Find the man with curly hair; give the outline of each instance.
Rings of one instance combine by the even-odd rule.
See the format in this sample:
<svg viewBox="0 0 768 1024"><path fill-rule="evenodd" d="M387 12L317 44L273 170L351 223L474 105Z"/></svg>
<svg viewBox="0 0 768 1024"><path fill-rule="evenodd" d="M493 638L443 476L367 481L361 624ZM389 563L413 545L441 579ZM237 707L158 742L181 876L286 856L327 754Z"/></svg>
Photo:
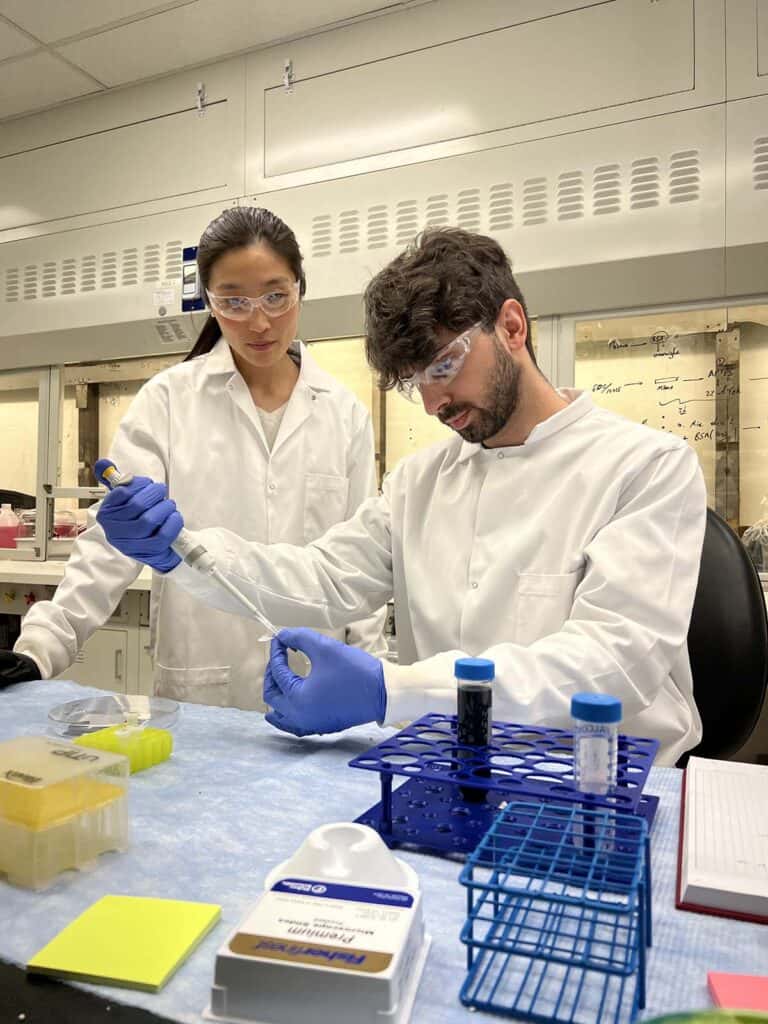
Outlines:
<svg viewBox="0 0 768 1024"><path fill-rule="evenodd" d="M395 723L433 711L455 711L454 661L469 654L495 662L494 714L509 721L567 727L572 693L590 690L622 699L625 732L660 739L660 763L672 764L701 738L686 641L697 580L705 524L706 492L696 455L680 438L639 425L594 406L588 393L554 388L536 366L525 303L502 247L490 237L449 228L429 231L375 276L365 292L367 356L383 388L398 388L451 428L453 435L401 461L385 481L382 494L365 502L354 516L305 548L249 543L223 529L195 533L233 582L284 628L274 643L263 690L273 726L297 735L328 732L371 721ZM99 517L109 538L138 560L169 540L156 532L171 514L144 507L140 491L110 494ZM394 595L399 664L385 662L297 625L333 628L368 614ZM184 563L169 573L169 579L216 606L238 614L239 605ZM290 647L304 650L313 665L308 676L294 674L286 657Z"/></svg>

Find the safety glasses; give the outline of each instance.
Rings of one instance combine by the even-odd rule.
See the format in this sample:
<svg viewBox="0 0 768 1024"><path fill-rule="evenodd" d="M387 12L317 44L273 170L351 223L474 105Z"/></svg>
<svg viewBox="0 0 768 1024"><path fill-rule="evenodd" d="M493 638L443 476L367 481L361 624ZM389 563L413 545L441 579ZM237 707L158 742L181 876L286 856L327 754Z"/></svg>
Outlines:
<svg viewBox="0 0 768 1024"><path fill-rule="evenodd" d="M411 401L416 401L416 391L423 386L436 383L445 384L454 379L460 371L471 348L475 333L482 327L482 323L476 323L439 350L433 361L425 368L408 377L399 379L397 383L397 390Z"/></svg>
<svg viewBox="0 0 768 1024"><path fill-rule="evenodd" d="M284 314L294 307L299 300L300 282L296 282L289 286L279 288L257 297L216 295L206 290L206 294L212 309L227 319L239 321L246 321L252 316L255 309L259 309L268 317L276 317Z"/></svg>

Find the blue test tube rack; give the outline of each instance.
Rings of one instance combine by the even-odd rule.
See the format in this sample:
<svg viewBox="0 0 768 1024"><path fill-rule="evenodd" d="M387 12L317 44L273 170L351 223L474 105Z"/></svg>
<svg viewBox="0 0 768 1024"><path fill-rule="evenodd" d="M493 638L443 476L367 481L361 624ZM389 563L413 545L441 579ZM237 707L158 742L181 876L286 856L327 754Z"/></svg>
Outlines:
<svg viewBox="0 0 768 1024"><path fill-rule="evenodd" d="M517 1020L546 1021L555 1024L629 1024L645 1004L646 947L651 945L650 868L646 820L641 816L619 812L609 807L586 808L581 804L512 802L504 808L463 867L459 880L467 889L467 918L460 937L467 947L467 977L459 995L464 1006L512 1016Z"/></svg>
<svg viewBox="0 0 768 1024"><path fill-rule="evenodd" d="M424 716L349 762L350 766L379 773L381 800L355 819L377 830L387 845L462 860L473 851L500 811L510 800L529 799L551 802L573 802L592 808L609 807L616 811L643 817L650 827L659 799L642 792L659 745L657 740L619 735L617 786L607 796L586 795L575 788L572 731L493 721L491 745L481 748L462 746L456 738L456 716L433 713ZM485 794L479 801L466 801L463 795L469 788ZM408 780L395 790L392 783L397 775Z"/></svg>

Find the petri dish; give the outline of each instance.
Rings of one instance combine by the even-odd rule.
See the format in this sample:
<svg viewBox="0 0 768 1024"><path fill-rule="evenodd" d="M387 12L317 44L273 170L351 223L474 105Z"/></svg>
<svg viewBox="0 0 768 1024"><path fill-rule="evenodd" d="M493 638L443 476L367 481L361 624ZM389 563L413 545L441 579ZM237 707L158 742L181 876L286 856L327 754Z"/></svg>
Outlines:
<svg viewBox="0 0 768 1024"><path fill-rule="evenodd" d="M75 737L108 727L122 724L130 718L136 725L167 729L173 728L180 713L180 704L172 699L139 695L115 694L69 701L52 707L48 713L49 730L60 736Z"/></svg>

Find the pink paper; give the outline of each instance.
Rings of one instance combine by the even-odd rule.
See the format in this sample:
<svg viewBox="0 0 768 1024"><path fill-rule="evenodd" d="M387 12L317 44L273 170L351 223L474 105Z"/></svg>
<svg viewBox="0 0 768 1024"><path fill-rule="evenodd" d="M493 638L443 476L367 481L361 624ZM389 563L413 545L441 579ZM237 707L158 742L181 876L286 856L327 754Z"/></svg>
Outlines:
<svg viewBox="0 0 768 1024"><path fill-rule="evenodd" d="M719 1007L731 1009L768 1011L768 977L709 972L707 976L709 988L714 1004Z"/></svg>

